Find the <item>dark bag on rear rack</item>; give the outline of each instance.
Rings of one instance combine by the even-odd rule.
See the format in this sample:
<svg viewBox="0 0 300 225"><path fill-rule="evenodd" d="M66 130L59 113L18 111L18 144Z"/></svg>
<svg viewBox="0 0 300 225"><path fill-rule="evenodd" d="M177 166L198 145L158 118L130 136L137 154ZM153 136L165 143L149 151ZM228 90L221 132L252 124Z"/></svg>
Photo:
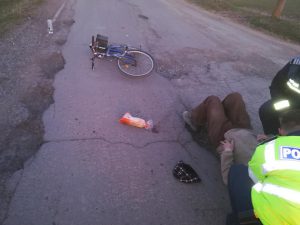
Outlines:
<svg viewBox="0 0 300 225"><path fill-rule="evenodd" d="M98 48L106 49L108 45L108 37L98 34L97 33L96 39L96 43Z"/></svg>

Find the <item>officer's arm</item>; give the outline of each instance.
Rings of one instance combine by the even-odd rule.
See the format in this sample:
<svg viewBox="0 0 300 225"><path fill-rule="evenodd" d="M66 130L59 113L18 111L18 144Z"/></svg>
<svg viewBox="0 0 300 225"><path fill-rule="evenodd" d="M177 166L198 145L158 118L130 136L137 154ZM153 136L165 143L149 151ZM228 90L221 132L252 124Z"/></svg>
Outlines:
<svg viewBox="0 0 300 225"><path fill-rule="evenodd" d="M271 83L270 90L270 94L272 99L277 99L285 96L286 94L287 86L286 84L287 80L287 76L289 68L289 63L287 63L276 75L273 79Z"/></svg>
<svg viewBox="0 0 300 225"><path fill-rule="evenodd" d="M255 183L259 181L263 181L265 177L262 166L263 165L265 161L264 156L264 145L259 145L256 149L251 159L248 164L249 174L250 177Z"/></svg>

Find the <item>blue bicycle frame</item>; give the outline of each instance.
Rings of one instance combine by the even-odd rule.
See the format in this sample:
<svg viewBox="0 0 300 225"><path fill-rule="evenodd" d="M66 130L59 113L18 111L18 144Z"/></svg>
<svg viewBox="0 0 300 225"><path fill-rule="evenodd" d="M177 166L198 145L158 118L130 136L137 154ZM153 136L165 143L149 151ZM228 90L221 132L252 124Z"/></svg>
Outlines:
<svg viewBox="0 0 300 225"><path fill-rule="evenodd" d="M136 66L137 64L134 55L128 54L127 55L128 46L124 45L108 45L106 49L103 50L106 52L102 53L96 53L98 52L93 49L93 46L90 45L90 48L93 50L94 54L93 58L92 59L92 68L94 68L94 60L96 57L100 57L101 58L105 56L109 57L113 57L121 59L124 64L128 64L132 66Z"/></svg>
<svg viewBox="0 0 300 225"><path fill-rule="evenodd" d="M123 45L109 45L107 48L106 54L107 56L120 57L124 56L126 51L127 47Z"/></svg>
<svg viewBox="0 0 300 225"><path fill-rule="evenodd" d="M127 51L128 47L124 45L109 45L106 52L106 55L109 56L120 58L123 58L123 62L131 65L136 66L136 61L134 56L129 54L126 54L126 49Z"/></svg>

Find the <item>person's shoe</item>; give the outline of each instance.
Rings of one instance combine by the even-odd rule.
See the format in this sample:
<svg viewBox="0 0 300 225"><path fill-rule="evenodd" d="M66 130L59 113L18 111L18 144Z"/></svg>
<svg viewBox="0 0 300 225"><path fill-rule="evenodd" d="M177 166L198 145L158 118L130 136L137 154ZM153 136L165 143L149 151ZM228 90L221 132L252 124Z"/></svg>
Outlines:
<svg viewBox="0 0 300 225"><path fill-rule="evenodd" d="M210 150L212 147L209 140L207 130L205 126L200 126L197 131L198 132L193 133L192 136L196 143L197 143L202 147L208 150Z"/></svg>
<svg viewBox="0 0 300 225"><path fill-rule="evenodd" d="M183 119L185 122L189 127L190 129L191 127L192 131L197 131L197 127L192 123L191 118L191 113L188 111L184 111L182 115Z"/></svg>

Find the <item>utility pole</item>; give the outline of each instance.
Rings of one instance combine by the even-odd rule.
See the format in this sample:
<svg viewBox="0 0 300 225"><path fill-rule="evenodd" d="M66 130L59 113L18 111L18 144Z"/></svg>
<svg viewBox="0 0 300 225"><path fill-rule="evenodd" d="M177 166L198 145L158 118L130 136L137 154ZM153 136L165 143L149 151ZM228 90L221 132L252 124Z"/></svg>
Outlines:
<svg viewBox="0 0 300 225"><path fill-rule="evenodd" d="M272 17L275 18L279 19L286 3L286 0L278 0L276 7L273 12Z"/></svg>

